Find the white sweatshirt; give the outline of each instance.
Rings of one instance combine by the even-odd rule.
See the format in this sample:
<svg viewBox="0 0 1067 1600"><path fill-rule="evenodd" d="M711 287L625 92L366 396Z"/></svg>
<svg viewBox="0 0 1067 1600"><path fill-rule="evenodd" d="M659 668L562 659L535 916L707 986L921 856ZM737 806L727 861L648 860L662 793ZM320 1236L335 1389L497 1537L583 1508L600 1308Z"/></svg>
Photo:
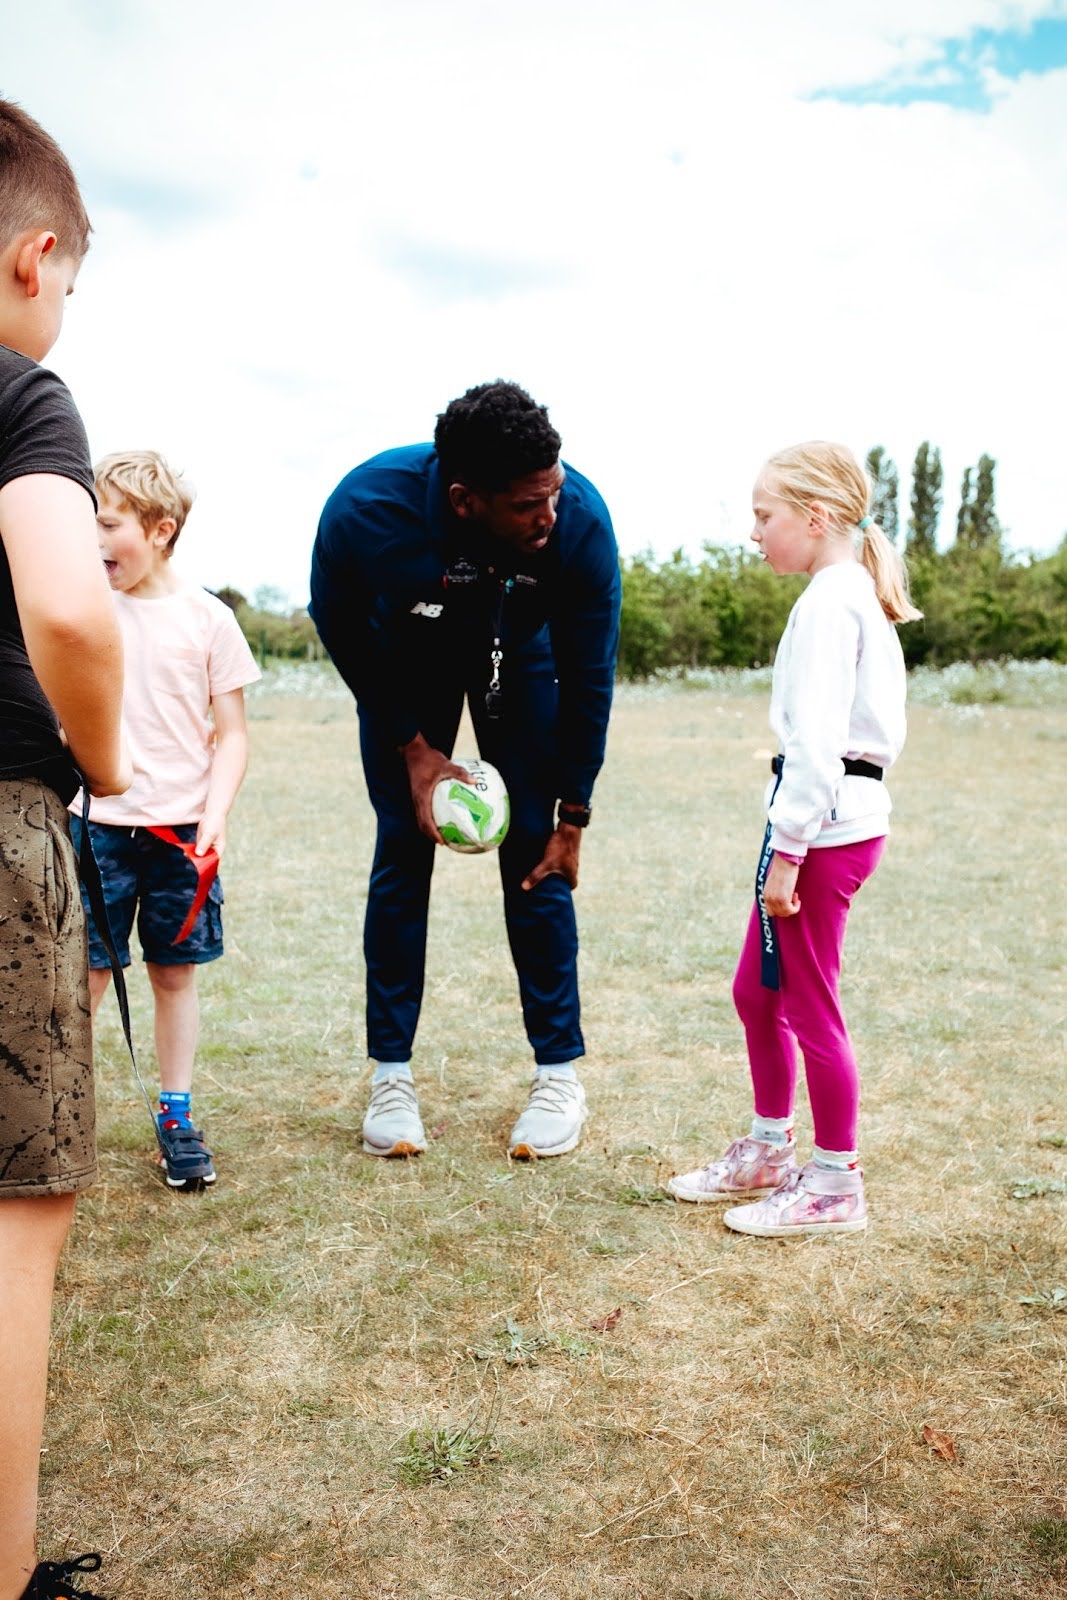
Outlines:
<svg viewBox="0 0 1067 1600"><path fill-rule="evenodd" d="M902 651L895 628L882 611L870 573L855 558L819 569L793 607L777 651L773 673L770 721L785 759L783 778L769 810L773 849L801 857L810 849L853 843L887 834L891 801L884 781L844 774L842 757L859 758L888 769L904 745L906 678Z"/></svg>

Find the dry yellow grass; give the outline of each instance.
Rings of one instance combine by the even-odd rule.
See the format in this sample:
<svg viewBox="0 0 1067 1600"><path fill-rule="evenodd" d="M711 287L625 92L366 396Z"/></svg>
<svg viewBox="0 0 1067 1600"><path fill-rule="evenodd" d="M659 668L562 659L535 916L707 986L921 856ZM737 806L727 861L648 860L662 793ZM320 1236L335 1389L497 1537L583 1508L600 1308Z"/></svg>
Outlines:
<svg viewBox="0 0 1067 1600"><path fill-rule="evenodd" d="M850 930L846 1004L864 1069L862 1139L873 1225L862 1238L764 1243L726 1234L716 1210L657 1202L663 1177L716 1152L749 1116L748 1073L728 990L760 835L767 697L739 686L621 693L579 890L591 1122L574 1157L511 1169L502 1150L529 1071L492 862L440 854L417 1067L431 1148L418 1164L378 1163L359 1154L364 1094L360 930L371 835L350 707L340 698L264 694L254 701L254 759L226 866L228 957L204 975L204 1039L197 1100L221 1169L216 1193L177 1198L160 1187L111 1009L100 1032L103 1181L81 1206L60 1282L42 1503L46 1550L108 1549L108 1593L431 1600L712 1600L716 1596L1051 1597L1067 1593L1067 1320L1051 1296L1067 1284L1063 1064L1063 872L1055 841L1066 712L1060 707L915 708L909 746L893 784L897 825L883 866L857 903ZM463 1424L491 1426L497 1453L451 1482L409 1488L397 1475L410 1431ZM146 1059L150 1032L142 974L134 973L135 1021ZM952 1439L955 1463L923 1439L924 1425ZM1054 1186L1041 1198L1011 1197L1024 1177ZM614 1329L591 1329L618 1307Z"/></svg>

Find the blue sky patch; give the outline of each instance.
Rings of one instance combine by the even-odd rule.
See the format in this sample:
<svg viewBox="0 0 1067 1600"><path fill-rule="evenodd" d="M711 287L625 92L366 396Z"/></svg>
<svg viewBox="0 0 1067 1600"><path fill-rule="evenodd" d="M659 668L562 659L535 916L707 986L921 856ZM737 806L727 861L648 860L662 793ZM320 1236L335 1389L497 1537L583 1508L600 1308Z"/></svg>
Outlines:
<svg viewBox="0 0 1067 1600"><path fill-rule="evenodd" d="M162 231L178 230L226 213L228 198L216 191L184 186L131 173L83 165L80 174L87 207L92 215L94 208L111 207L126 212Z"/></svg>
<svg viewBox="0 0 1067 1600"><path fill-rule="evenodd" d="M990 72L1012 80L1027 74L1043 74L1067 66L1067 17L1042 17L1025 29L977 29L963 37L931 42L931 58L920 64L911 64L875 82L818 89L810 98L856 104L910 105L919 102L942 104L969 111L988 112L993 104L988 78Z"/></svg>
<svg viewBox="0 0 1067 1600"><path fill-rule="evenodd" d="M403 277L425 298L440 303L453 303L465 300L491 300L517 293L553 288L566 281L568 275L553 265L496 258L411 239L393 238L383 242L378 256L387 268Z"/></svg>

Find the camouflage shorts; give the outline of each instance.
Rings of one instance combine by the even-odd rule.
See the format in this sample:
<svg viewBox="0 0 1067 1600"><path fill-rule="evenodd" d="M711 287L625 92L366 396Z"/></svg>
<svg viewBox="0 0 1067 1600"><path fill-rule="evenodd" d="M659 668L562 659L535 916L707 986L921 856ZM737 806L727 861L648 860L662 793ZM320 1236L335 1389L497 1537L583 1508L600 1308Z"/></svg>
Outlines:
<svg viewBox="0 0 1067 1600"><path fill-rule="evenodd" d="M68 1193L88 1187L96 1178L95 1123L86 931L66 808L52 789L31 777L0 781L0 1197Z"/></svg>

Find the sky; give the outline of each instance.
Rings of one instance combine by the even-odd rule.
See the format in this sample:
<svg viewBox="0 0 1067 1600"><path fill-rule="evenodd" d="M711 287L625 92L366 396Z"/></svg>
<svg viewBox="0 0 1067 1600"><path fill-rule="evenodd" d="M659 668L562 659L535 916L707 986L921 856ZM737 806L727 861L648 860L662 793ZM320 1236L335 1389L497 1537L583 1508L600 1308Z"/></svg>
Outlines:
<svg viewBox="0 0 1067 1600"><path fill-rule="evenodd" d="M437 412L472 384L503 376L548 405L567 459L602 490L624 555L746 540L752 484L762 461L778 447L816 436L887 448L907 489L914 452L925 438L941 448L946 476L941 543L951 541L963 469L986 451L997 459L997 507L1012 548L1048 552L1067 532L1060 382L1067 363L1067 0L555 0L227 0L41 0L4 9L0 86L57 136L76 169L96 231L51 364L75 391L95 453L155 447L189 475L199 496L179 547L183 571L208 587L273 588L302 605L318 512L350 467L383 449L431 438Z"/></svg>

